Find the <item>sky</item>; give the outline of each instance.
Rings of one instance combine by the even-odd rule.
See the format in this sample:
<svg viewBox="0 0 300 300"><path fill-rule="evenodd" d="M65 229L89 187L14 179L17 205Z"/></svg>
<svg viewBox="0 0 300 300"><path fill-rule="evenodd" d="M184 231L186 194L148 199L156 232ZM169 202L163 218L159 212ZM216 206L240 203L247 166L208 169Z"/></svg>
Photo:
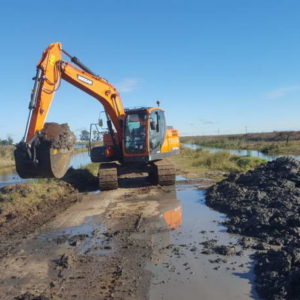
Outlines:
<svg viewBox="0 0 300 300"><path fill-rule="evenodd" d="M154 106L157 99L166 112L167 123L178 129L181 135L206 135L300 129L300 0L214 0L204 1L157 0L147 1L138 0L32 1L2 0L0 11L1 62L0 83L0 138L5 139L9 134L16 141L20 140L24 133L28 112L28 105L37 63L43 51L50 43L61 42L65 50L76 56L93 71L116 86L120 93L125 107ZM96 121L103 108L98 101L66 82L62 83L55 96L47 121L67 123L76 134Z"/></svg>

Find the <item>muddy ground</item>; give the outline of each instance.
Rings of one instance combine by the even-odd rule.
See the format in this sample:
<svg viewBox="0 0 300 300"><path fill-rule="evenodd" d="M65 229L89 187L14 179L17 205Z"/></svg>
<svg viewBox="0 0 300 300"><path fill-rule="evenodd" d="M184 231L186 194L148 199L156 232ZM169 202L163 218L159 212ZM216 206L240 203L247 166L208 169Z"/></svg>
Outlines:
<svg viewBox="0 0 300 300"><path fill-rule="evenodd" d="M229 217L224 223L230 232L244 235L248 237L241 241L242 246L255 249L257 263L255 267L257 289L264 298L272 300L295 299L300 299L300 205L300 162L292 158L286 157L281 157L244 174L233 174L223 181L210 188L207 195L207 205L226 213Z"/></svg>
<svg viewBox="0 0 300 300"><path fill-rule="evenodd" d="M205 206L205 189L213 182L206 180L196 180L188 181L180 177L176 187L159 187L151 186L143 179L126 179L117 191L81 193L80 197L66 209L57 212L42 227L40 223L33 231L26 230L11 239L6 235L5 242L9 249L0 261L0 291L1 299L171 299L259 299L253 287L253 262L250 257L251 251L243 251L237 236L228 234L225 227L219 224L225 217Z"/></svg>

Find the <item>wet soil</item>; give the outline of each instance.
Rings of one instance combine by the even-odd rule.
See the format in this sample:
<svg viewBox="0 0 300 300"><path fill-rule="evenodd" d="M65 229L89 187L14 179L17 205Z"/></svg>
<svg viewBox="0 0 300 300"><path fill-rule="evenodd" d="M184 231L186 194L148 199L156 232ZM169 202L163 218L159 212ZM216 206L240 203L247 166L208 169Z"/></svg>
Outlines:
<svg viewBox="0 0 300 300"><path fill-rule="evenodd" d="M6 255L14 253L14 251L18 244L28 235L63 211L68 207L81 199L83 197L70 185L59 181L55 187L63 187L63 192L57 197L48 197L42 201L38 201L34 204L29 204L18 207L15 205L0 205L0 234L1 238L0 249L0 258ZM22 201L22 197L26 197L26 195L34 193L30 185L23 183L21 184L10 185L0 189L0 204L9 201L12 194L17 195ZM51 194L51 190L47 191Z"/></svg>
<svg viewBox="0 0 300 300"><path fill-rule="evenodd" d="M153 276L150 290L149 299L162 299L171 300L188 299L192 300L205 299L259 299L252 285L254 283L253 260L250 258L251 250L241 251L241 247L239 244L239 236L228 234L225 227L220 225L225 216L209 208L205 205L205 190L189 185L184 185L176 188L177 197L180 201L180 205L182 209L182 225L168 233L165 237L160 236L156 237L165 241L165 246L160 247L157 252L152 254L152 261L148 264ZM224 251L221 249L235 249L235 251Z"/></svg>
<svg viewBox="0 0 300 300"><path fill-rule="evenodd" d="M151 186L142 180L122 180L119 190L82 194L82 199L61 212L33 232L24 234L17 244L0 259L0 291L1 299L156 299L258 299L253 288L253 262L249 256L252 250L245 250L241 253L241 247L237 236L227 233L224 226L218 224L224 219L224 215L210 209L205 204L205 188L212 184L206 180L197 180L187 183L184 178L178 178L177 188ZM12 241L7 237L7 245Z"/></svg>
<svg viewBox="0 0 300 300"><path fill-rule="evenodd" d="M256 255L257 263L255 267L257 291L266 299L300 299L300 205L300 162L291 158L283 157L262 165L256 169L241 175L236 174L210 188L207 194L207 204L212 207L228 215L229 219L224 222L230 232L237 233L256 239L244 239L240 242L243 247L252 248L257 251Z"/></svg>
<svg viewBox="0 0 300 300"><path fill-rule="evenodd" d="M75 136L67 124L49 123L45 123L44 127L39 133L39 138L41 143L51 144L51 148L62 149L66 149L71 150L75 144L76 140Z"/></svg>

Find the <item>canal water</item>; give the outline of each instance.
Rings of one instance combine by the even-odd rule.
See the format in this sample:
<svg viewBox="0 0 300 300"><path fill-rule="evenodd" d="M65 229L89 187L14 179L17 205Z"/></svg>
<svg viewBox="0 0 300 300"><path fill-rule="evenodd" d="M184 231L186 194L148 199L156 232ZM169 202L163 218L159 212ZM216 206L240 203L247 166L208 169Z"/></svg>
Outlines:
<svg viewBox="0 0 300 300"><path fill-rule="evenodd" d="M269 161L276 159L283 156L287 156L292 157L298 160L300 160L300 156L288 155L267 155L257 150L253 150L235 149L225 149L221 148L207 147L199 145L193 144L181 144L186 147L194 150L198 149L202 149L203 151L207 151L212 153L221 152L227 152L233 155L245 156L254 157L260 158Z"/></svg>

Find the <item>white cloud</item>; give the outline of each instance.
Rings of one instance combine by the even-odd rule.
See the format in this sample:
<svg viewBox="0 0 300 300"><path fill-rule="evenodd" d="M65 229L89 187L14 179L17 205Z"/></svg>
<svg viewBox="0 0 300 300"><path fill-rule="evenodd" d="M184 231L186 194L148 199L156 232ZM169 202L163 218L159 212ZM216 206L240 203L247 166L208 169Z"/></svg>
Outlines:
<svg viewBox="0 0 300 300"><path fill-rule="evenodd" d="M137 89L138 85L140 81L138 79L134 78L124 78L122 81L117 84L116 83L117 88L120 92L127 93L131 92Z"/></svg>
<svg viewBox="0 0 300 300"><path fill-rule="evenodd" d="M275 99L280 98L285 96L291 92L298 90L300 90L300 85L294 85L292 86L284 87L273 90L266 94L267 98L271 99Z"/></svg>

